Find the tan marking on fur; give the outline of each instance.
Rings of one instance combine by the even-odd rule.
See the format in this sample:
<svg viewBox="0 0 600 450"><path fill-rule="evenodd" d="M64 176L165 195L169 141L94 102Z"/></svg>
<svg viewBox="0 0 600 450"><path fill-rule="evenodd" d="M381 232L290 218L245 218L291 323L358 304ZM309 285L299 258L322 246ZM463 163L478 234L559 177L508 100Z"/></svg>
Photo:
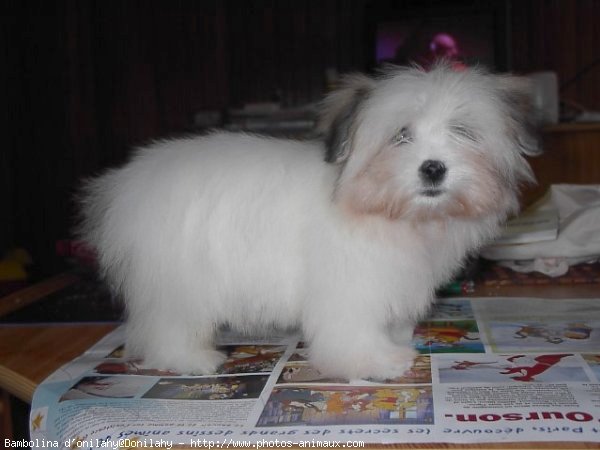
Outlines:
<svg viewBox="0 0 600 450"><path fill-rule="evenodd" d="M468 219L477 219L506 209L507 204L510 200L509 197L510 187L488 160L480 154L472 154L463 161L470 165L473 173L477 174L468 192L460 192L454 195L453 201L449 203L445 211L446 214L452 217Z"/></svg>
<svg viewBox="0 0 600 450"><path fill-rule="evenodd" d="M476 174L469 187L463 191L446 193L444 201L432 207L420 206L411 208L411 198L394 187L391 159L394 154L389 148L385 147L372 157L358 174L338 187L336 194L336 200L349 215L378 215L393 221L405 217L414 222L421 222L433 220L442 221L448 218L475 220L506 209L511 200L511 186L481 153L465 153L464 164L469 165L472 173Z"/></svg>
<svg viewBox="0 0 600 450"><path fill-rule="evenodd" d="M383 149L376 153L361 171L349 181L338 187L338 199L343 208L352 214L359 214L379 215L394 221L401 217L406 211L409 199L398 192L393 186L393 174L389 160L391 156L390 152Z"/></svg>

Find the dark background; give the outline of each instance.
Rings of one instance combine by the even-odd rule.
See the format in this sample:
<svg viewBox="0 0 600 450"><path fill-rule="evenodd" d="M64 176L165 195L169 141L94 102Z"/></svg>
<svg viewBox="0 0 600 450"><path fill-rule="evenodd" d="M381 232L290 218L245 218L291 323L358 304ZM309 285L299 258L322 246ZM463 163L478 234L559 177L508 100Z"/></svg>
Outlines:
<svg viewBox="0 0 600 450"><path fill-rule="evenodd" d="M189 131L194 113L209 109L222 110L251 101L267 101L278 95L286 105L294 106L318 99L325 90L325 68L335 67L339 72L370 69L373 15L385 2L362 0L237 0L44 1L2 0L0 7L0 87L2 144L0 150L0 251L16 245L26 248L33 256L35 278L58 272L64 264L55 254L55 241L68 236L74 219L73 194L82 176L94 174L104 167L124 161L130 147L160 137ZM563 83L600 57L600 0L457 1L398 1L393 2L396 11L412 11L416 3L425 4L430 11L456 3L458 8L486 4L503 12L504 26L500 40L504 66L519 74L539 70L555 70ZM565 89L562 97L600 111L600 68L595 67Z"/></svg>

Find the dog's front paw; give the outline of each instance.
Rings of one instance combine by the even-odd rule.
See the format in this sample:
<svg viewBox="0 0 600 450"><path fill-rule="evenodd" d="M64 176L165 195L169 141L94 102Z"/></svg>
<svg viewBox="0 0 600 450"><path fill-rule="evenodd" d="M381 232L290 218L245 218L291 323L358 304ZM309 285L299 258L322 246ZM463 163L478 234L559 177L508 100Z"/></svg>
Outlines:
<svg viewBox="0 0 600 450"><path fill-rule="evenodd" d="M200 375L215 374L224 362L226 357L223 353L210 349L204 349L187 352L174 352L166 355L150 356L144 360L144 364L154 368L169 369L181 374L195 374Z"/></svg>
<svg viewBox="0 0 600 450"><path fill-rule="evenodd" d="M415 358L418 354L413 348L406 346L398 346L385 352L374 352L371 357L369 363L364 366L363 374L359 378L372 378L381 380L397 378L403 375L405 371L411 369Z"/></svg>
<svg viewBox="0 0 600 450"><path fill-rule="evenodd" d="M382 348L372 348L361 351L357 349L348 349L343 354L339 352L334 355L311 350L311 360L318 370L327 375L352 379L365 379L369 378L380 379L390 379L402 376L404 372L412 367L414 358L417 356L417 352L409 346L395 346L390 344Z"/></svg>

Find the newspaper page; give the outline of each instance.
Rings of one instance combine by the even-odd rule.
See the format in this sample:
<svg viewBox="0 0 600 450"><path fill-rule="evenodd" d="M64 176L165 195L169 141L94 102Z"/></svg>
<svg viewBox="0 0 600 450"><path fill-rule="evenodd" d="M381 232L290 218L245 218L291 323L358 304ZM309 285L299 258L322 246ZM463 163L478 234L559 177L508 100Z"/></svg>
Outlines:
<svg viewBox="0 0 600 450"><path fill-rule="evenodd" d="M124 329L118 328L76 360L58 370L39 386L33 398L30 420L31 447L89 449L184 446L195 448L306 446L360 447L366 444L433 443L493 443L533 441L578 442L600 442L600 302L596 299L548 300L528 298L454 299L439 300L431 315L414 329L414 345L419 352L411 369L391 380L350 380L326 378L307 362L306 348L299 335L282 335L256 340L225 333L220 338L220 349L229 356L217 374L204 376L185 375L144 366L142 361L123 358Z"/></svg>

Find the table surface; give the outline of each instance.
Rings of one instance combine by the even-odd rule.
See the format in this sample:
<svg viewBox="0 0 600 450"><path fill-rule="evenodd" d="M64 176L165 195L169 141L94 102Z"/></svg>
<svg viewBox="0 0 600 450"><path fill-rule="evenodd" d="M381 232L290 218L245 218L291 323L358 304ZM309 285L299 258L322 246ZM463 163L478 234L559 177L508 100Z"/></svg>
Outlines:
<svg viewBox="0 0 600 450"><path fill-rule="evenodd" d="M49 375L61 366L81 354L109 332L115 328L117 324L80 323L74 324L0 324L0 388L30 404L35 388ZM467 297L534 297L559 299L564 298L600 298L600 286L592 284L576 285L513 286L479 287ZM0 315L36 301L53 292L63 288L77 280L76 276L64 274L3 298L0 302ZM533 448L525 443L513 444L481 444L467 445L433 444L393 445L385 447L401 448ZM600 448L599 443L566 443L536 443L535 448Z"/></svg>
<svg viewBox="0 0 600 450"><path fill-rule="evenodd" d="M43 380L58 368L80 355L118 325L113 324L79 323L75 324L0 324L0 388L28 403L32 401L34 390ZM0 316L4 315L30 304L77 281L79 277L69 274L62 274L48 280L4 297L0 301Z"/></svg>

